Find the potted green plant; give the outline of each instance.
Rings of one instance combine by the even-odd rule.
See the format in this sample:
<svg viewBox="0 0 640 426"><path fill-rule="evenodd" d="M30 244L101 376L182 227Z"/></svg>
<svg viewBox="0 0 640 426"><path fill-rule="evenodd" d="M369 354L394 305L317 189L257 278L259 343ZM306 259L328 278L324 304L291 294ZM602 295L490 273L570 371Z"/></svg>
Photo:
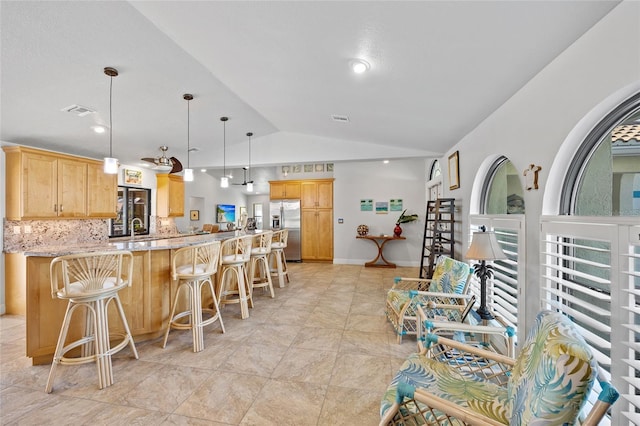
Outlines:
<svg viewBox="0 0 640 426"><path fill-rule="evenodd" d="M405 209L398 218L396 222L396 225L394 229L394 235L397 237L401 236L402 232L402 228L400 226L401 223L407 223L415 221L419 218L417 214L408 214L410 215L405 214L407 210Z"/></svg>

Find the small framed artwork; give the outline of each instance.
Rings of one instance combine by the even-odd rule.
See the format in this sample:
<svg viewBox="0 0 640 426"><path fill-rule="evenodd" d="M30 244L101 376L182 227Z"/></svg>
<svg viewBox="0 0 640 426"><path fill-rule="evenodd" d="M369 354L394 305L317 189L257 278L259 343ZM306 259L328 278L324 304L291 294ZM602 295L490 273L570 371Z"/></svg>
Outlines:
<svg viewBox="0 0 640 426"><path fill-rule="evenodd" d="M313 172L313 164L305 164L304 167L304 171L305 173L309 172Z"/></svg>
<svg viewBox="0 0 640 426"><path fill-rule="evenodd" d="M459 176L459 153L460 152L456 151L448 157L448 165L449 187L450 190L458 189L460 187Z"/></svg>
<svg viewBox="0 0 640 426"><path fill-rule="evenodd" d="M298 164L297 165L293 165L293 173L301 173L302 171L302 166Z"/></svg>
<svg viewBox="0 0 640 426"><path fill-rule="evenodd" d="M373 199L361 199L360 202L360 210L363 211L373 211Z"/></svg>
<svg viewBox="0 0 640 426"><path fill-rule="evenodd" d="M291 171L291 167L289 166L282 166L282 172L285 176Z"/></svg>
<svg viewBox="0 0 640 426"><path fill-rule="evenodd" d="M193 221L199 221L199 210L190 210L190 220Z"/></svg>
<svg viewBox="0 0 640 426"><path fill-rule="evenodd" d="M327 163L326 166L326 171L329 172L333 172L334 170L334 164L332 163Z"/></svg>
<svg viewBox="0 0 640 426"><path fill-rule="evenodd" d="M403 209L403 200L401 199L391 199L390 202L390 211L402 211Z"/></svg>
<svg viewBox="0 0 640 426"><path fill-rule="evenodd" d="M388 214L389 208L389 204L386 200L382 202L375 202L375 208L376 214Z"/></svg>
<svg viewBox="0 0 640 426"><path fill-rule="evenodd" d="M124 174L124 184L127 185L142 185L142 171L138 170L126 169L125 168L123 172Z"/></svg>
<svg viewBox="0 0 640 426"><path fill-rule="evenodd" d="M324 164L315 164L315 172L324 172Z"/></svg>

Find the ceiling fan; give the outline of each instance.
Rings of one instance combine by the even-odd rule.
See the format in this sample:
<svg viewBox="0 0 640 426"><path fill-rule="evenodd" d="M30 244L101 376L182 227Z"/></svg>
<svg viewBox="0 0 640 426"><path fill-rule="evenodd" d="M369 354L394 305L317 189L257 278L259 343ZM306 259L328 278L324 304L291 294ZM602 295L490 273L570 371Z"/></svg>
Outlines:
<svg viewBox="0 0 640 426"><path fill-rule="evenodd" d="M249 168L247 167L243 167L244 181L243 183L233 183L233 185L243 185L245 186L249 184L253 184L254 182L253 180L247 181L246 175L247 171Z"/></svg>
<svg viewBox="0 0 640 426"><path fill-rule="evenodd" d="M151 158L148 157L140 159L154 164L153 170L163 171L171 173L177 173L183 170L183 167L181 163L177 158L173 157L170 158L166 157L167 146L162 146L159 148L162 153L161 157Z"/></svg>

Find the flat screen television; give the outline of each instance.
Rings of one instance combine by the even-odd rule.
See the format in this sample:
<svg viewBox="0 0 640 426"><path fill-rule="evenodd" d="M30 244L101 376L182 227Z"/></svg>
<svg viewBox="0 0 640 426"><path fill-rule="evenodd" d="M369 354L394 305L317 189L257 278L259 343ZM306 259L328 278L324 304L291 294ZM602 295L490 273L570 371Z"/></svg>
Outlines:
<svg viewBox="0 0 640 426"><path fill-rule="evenodd" d="M217 223L235 223L235 205L223 204L218 204L216 209L217 215Z"/></svg>

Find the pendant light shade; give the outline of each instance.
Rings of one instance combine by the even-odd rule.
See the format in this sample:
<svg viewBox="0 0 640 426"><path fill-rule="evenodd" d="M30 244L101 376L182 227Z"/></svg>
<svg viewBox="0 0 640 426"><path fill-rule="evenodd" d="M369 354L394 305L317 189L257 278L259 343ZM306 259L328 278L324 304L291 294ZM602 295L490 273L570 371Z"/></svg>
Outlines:
<svg viewBox="0 0 640 426"><path fill-rule="evenodd" d="M226 122L228 121L228 117L221 117L220 119L223 123L223 177L221 177L220 184L221 188L229 188L229 179L226 172Z"/></svg>
<svg viewBox="0 0 640 426"><path fill-rule="evenodd" d="M245 135L247 135L249 139L248 143L249 149L249 166L248 164L249 178L247 184L247 191L249 192L253 192L253 182L251 178L251 136L254 134L251 132L249 132Z"/></svg>
<svg viewBox="0 0 640 426"><path fill-rule="evenodd" d="M193 181L194 179L193 169L190 168L190 102L193 98L193 95L189 94L184 94L183 97L187 102L187 167L184 171L183 180L189 182Z"/></svg>
<svg viewBox="0 0 640 426"><path fill-rule="evenodd" d="M112 89L113 77L118 76L118 72L115 68L109 67L105 67L104 70L105 74L110 77L109 104L109 157L104 157L104 174L118 174L118 159L113 157L112 146Z"/></svg>

